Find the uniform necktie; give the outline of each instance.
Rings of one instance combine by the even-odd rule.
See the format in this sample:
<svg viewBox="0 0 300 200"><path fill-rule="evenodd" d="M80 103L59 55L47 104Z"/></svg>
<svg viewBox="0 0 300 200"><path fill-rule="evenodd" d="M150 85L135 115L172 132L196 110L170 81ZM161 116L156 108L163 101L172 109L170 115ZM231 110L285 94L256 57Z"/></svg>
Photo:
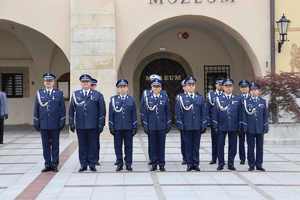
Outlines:
<svg viewBox="0 0 300 200"><path fill-rule="evenodd" d="M47 95L50 96L50 90L47 90Z"/></svg>

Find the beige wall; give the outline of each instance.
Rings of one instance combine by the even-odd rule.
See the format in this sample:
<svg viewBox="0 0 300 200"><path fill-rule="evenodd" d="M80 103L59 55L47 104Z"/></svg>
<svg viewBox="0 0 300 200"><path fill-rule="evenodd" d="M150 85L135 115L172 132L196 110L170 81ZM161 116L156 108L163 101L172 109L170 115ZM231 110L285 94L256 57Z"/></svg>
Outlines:
<svg viewBox="0 0 300 200"><path fill-rule="evenodd" d="M291 20L290 28L288 32L288 37L289 41L285 43L280 54L276 52L276 66L277 72L292 72L292 71L296 72L300 72L300 15L299 11L300 5L300 1L290 0L286 0L282 1L276 1L276 20L280 19L283 13L287 16L287 18ZM276 34L276 40L280 39L279 38L279 34L277 29Z"/></svg>

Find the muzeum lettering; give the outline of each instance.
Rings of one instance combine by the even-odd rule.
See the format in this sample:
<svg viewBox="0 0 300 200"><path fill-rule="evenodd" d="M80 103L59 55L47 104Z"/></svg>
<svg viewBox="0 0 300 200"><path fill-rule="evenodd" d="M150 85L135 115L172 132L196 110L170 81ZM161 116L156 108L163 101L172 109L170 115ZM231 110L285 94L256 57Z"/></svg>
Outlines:
<svg viewBox="0 0 300 200"><path fill-rule="evenodd" d="M169 4L200 4L207 3L211 4L220 3L233 3L237 0L148 0L149 4L154 4L152 5L156 4L158 5Z"/></svg>

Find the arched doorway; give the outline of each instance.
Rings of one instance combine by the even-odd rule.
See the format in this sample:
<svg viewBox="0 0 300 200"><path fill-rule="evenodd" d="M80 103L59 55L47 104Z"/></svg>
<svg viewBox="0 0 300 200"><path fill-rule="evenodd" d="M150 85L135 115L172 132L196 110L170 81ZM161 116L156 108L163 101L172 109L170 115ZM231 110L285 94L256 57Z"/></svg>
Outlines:
<svg viewBox="0 0 300 200"><path fill-rule="evenodd" d="M145 66L140 76L140 97L145 89L149 89L150 87L150 82L149 78L151 74L157 74L161 76L163 80L163 88L167 93L169 97L170 103L170 107L172 115L174 116L174 112L175 102L176 95L182 91L181 82L187 75L187 74L182 65L174 60L167 58L160 58L152 61Z"/></svg>
<svg viewBox="0 0 300 200"><path fill-rule="evenodd" d="M0 19L0 79L1 85L0 89L8 94L9 119L8 119L6 124L11 125L28 124L32 124L32 117L33 103L35 98L36 92L39 88L43 87L42 76L45 72L49 72L53 73L58 77L70 72L70 63L64 51L51 39L39 31L25 25L10 21ZM65 83L67 78L66 76L63 80L58 80L57 86L61 89L67 88ZM67 105L68 101L65 102Z"/></svg>
<svg viewBox="0 0 300 200"><path fill-rule="evenodd" d="M135 86L139 81L139 74L135 72L139 70L140 64L147 57L158 52L163 53L170 52L184 58L190 65L192 73L198 80L197 85L198 91L204 94L209 86L205 81L210 79L210 77L205 77L205 65L210 67L208 72L211 73L211 68L216 68L213 73L220 71L220 66L230 66L229 72L230 76L237 82L241 79L246 79L253 80L257 76L262 74L260 65L256 56L245 39L237 32L227 25L215 19L203 16L198 16L184 15L160 21L147 29L138 36L131 44L121 58L120 62L120 66L118 70L118 78L125 78L131 81L130 89L138 99L139 87ZM188 37L183 38L179 36L183 33L187 33ZM220 72L225 73L223 68Z"/></svg>
<svg viewBox="0 0 300 200"><path fill-rule="evenodd" d="M203 16L185 15L163 20L151 26L143 32L136 38L133 41L121 58L118 73L118 78L124 78L130 80L129 88L139 104L141 89L140 84L143 84L140 79L144 70L150 63L162 58L170 59L179 63L185 71L186 74L192 75L197 78L196 90L203 95L210 89L212 89L215 77L230 77L234 79L237 84L242 79L254 80L256 76L262 75L257 57L248 43L241 35L229 26L218 20ZM187 37L182 37L184 33Z"/></svg>

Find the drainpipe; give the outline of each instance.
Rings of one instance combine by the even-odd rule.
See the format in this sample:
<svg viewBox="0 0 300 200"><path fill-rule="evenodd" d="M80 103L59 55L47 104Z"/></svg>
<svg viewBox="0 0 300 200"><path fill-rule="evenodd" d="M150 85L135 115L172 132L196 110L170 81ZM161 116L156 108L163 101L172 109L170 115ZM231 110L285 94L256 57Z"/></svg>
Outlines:
<svg viewBox="0 0 300 200"><path fill-rule="evenodd" d="M274 75L275 75L276 71L276 53L275 36L275 26L274 28L275 22L275 0L270 0L270 35L271 55L271 74Z"/></svg>
<svg viewBox="0 0 300 200"><path fill-rule="evenodd" d="M271 59L271 76L273 77L276 73L276 53L275 26L275 0L270 0L270 41ZM272 122L274 123L278 123L279 119L278 118L278 108L275 97L277 95L273 95L271 91L271 100L270 98L271 104L271 112Z"/></svg>

